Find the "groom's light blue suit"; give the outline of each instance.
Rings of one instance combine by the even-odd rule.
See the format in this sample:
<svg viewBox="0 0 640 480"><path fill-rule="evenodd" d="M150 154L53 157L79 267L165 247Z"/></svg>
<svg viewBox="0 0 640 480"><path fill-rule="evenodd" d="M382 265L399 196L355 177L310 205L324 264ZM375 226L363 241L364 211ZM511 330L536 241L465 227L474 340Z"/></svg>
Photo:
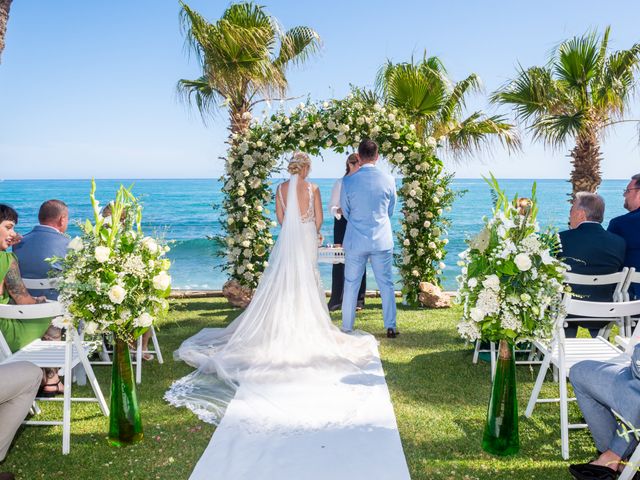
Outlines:
<svg viewBox="0 0 640 480"><path fill-rule="evenodd" d="M354 174L343 178L340 200L340 205L344 215L348 222L343 243L345 254L345 276L342 308L343 330L348 331L353 330L357 295L367 260L370 259L375 278L381 293L385 328L396 328L396 306L392 272L393 254L393 235L390 218L393 214L396 201L396 191L394 179L371 164L365 164Z"/></svg>

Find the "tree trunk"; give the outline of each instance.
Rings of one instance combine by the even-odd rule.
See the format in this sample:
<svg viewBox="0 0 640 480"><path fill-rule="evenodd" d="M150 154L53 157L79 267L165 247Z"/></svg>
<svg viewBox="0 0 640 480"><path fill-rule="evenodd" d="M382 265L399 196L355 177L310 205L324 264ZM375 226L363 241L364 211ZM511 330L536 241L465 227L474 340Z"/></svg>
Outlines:
<svg viewBox="0 0 640 480"><path fill-rule="evenodd" d="M244 114L250 111L245 104L239 106L235 105L231 105L229 111L230 124L229 127L230 134L228 142L231 148L239 143L239 139L233 136L242 134L248 130L251 122L250 116ZM231 278L226 281L222 290L223 295L234 307L245 308L250 302L253 295L253 290L246 286L241 285L237 279ZM233 173L229 171L229 166L227 166L226 176L228 177Z"/></svg>
<svg viewBox="0 0 640 480"><path fill-rule="evenodd" d="M570 180L572 184L572 198L580 191L595 193L602 180L601 176L600 165L602 158L596 133L592 131L580 134L577 138L576 145L570 153L571 161L573 167Z"/></svg>
<svg viewBox="0 0 640 480"><path fill-rule="evenodd" d="M5 37L8 20L9 16L9 12L12 0L0 0L0 64L1 62L1 56L4 49L5 43Z"/></svg>
<svg viewBox="0 0 640 480"><path fill-rule="evenodd" d="M250 125L250 117L245 119L245 113L250 113L247 107L243 105L237 108L232 108L230 111L230 128L231 134L238 134L246 132Z"/></svg>

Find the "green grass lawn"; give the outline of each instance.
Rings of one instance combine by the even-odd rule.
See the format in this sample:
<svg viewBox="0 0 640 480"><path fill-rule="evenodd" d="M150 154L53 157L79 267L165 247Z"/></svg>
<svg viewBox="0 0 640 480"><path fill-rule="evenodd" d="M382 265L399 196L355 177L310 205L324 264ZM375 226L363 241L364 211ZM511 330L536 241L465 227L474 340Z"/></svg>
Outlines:
<svg viewBox="0 0 640 480"><path fill-rule="evenodd" d="M570 479L560 452L558 404L544 404L537 407L532 420L522 416L538 370L525 366L518 366L521 451L516 457L497 458L484 453L480 446L490 388L488 364L471 364L472 349L458 338L455 328L459 314L459 309L437 310L398 308L398 325L402 333L397 339L386 339L383 334L380 299L368 299L367 308L358 314L357 327L375 334L380 339L380 351L411 475L414 480L451 479ZM143 382L138 391L145 430L145 440L137 445L121 449L108 446L106 441L107 419L101 416L96 404L75 404L73 412L71 454L61 455L61 427L29 427L21 429L0 471L13 471L19 479L59 478L96 480L125 478L144 479L186 479L210 440L214 427L203 423L187 410L170 407L162 398L172 381L190 372L191 368L172 359L172 353L184 339L205 327L225 326L240 312L221 299L174 300L170 320L163 324L158 333L166 364L146 363L143 372ZM572 461L588 461L596 451L587 431L573 431L570 438ZM95 370L105 395L109 395L110 368L97 366ZM61 404L50 403L44 406L45 417L61 413ZM542 395L557 396L557 385L550 381L543 388ZM86 395L90 390L86 387L74 387L74 395ZM575 403L570 410L570 418L577 420L580 414ZM338 322L339 312L332 317Z"/></svg>

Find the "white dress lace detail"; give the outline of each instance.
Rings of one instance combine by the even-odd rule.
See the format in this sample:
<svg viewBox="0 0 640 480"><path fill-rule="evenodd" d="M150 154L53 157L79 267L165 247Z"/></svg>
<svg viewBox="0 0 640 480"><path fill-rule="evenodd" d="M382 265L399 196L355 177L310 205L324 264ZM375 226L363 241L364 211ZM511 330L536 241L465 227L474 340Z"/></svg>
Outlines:
<svg viewBox="0 0 640 480"><path fill-rule="evenodd" d="M253 428L264 431L281 425L289 412L293 414L291 404L283 405L281 392L292 387L309 393L318 383L336 385L344 384L345 373L359 375L376 354L375 340L371 335L360 333L348 335L341 332L331 321L317 267L317 234L314 221L302 221L303 217L314 220L311 185L309 207L303 216L300 212L297 195L298 175L292 175L282 228L269 258L268 265L247 309L226 328L206 328L184 342L174 356L197 368L195 372L175 382L165 395L167 401L176 406L186 406L206 422L218 424L229 404L240 388L244 399L255 399L258 405L267 401L284 414L270 416L266 419L256 419L257 424ZM330 424L348 425L349 419L339 415L331 417ZM304 405L299 405L299 421L305 426ZM308 428L321 427L308 419Z"/></svg>
<svg viewBox="0 0 640 480"><path fill-rule="evenodd" d="M308 197L309 199L307 208L305 213L301 215L301 223L315 223L315 211L313 191L313 187L311 183L307 181L308 189ZM286 205L282 193L282 187L284 183L280 184L277 190L281 206L286 212Z"/></svg>

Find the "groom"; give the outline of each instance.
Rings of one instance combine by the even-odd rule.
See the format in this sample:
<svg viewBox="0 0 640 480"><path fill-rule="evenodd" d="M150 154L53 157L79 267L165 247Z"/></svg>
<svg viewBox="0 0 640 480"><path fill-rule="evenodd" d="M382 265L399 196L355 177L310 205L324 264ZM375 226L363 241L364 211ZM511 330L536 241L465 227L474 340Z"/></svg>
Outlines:
<svg viewBox="0 0 640 480"><path fill-rule="evenodd" d="M379 156L377 144L368 138L359 143L358 152L361 168L353 175L344 177L341 190L340 203L344 215L348 222L343 242L345 254L344 289L342 308L343 331L348 332L353 330L355 318L356 300L360 284L367 260L370 259L375 278L381 292L384 322L388 338L395 338L398 333L396 329L396 312L395 295L392 274L393 248L393 236L390 218L393 214L396 198L395 179L375 167Z"/></svg>

